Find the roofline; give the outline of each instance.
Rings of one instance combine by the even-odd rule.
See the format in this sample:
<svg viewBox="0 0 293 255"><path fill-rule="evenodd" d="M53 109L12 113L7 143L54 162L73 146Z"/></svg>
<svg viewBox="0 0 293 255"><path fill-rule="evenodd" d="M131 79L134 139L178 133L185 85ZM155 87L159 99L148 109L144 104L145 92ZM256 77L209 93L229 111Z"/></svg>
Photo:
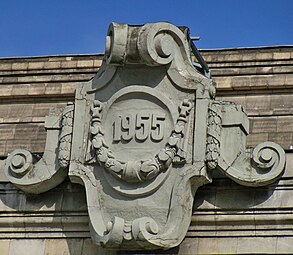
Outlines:
<svg viewBox="0 0 293 255"><path fill-rule="evenodd" d="M86 53L84 54L58 54L50 55L30 56L22 56L4 57L0 57L0 60L29 59L47 58L70 57L74 57L99 56L103 57L105 53ZM276 45L272 46L261 46L245 47L225 48L204 49L199 49L200 52L206 52L223 51L252 50L268 49L285 48L293 48L293 45Z"/></svg>
<svg viewBox="0 0 293 255"><path fill-rule="evenodd" d="M56 57L56 58L60 57L64 58L65 57L74 57L97 56L104 56L104 53L87 53L83 54L59 54L49 55L31 56L22 56L4 57L0 57L0 60L21 59L27 58L30 59L45 58L49 58Z"/></svg>
<svg viewBox="0 0 293 255"><path fill-rule="evenodd" d="M227 48L222 48L206 49L198 49L202 52L209 51L229 51L244 50L248 50L267 49L284 48L293 48L293 45L276 45L272 46L260 46L244 47Z"/></svg>

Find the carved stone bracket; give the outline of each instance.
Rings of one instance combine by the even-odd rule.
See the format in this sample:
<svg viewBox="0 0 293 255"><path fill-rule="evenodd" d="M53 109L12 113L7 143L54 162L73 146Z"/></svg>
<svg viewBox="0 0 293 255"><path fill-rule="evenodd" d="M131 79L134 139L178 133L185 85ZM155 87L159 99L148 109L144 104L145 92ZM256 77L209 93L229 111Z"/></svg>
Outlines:
<svg viewBox="0 0 293 255"><path fill-rule="evenodd" d="M23 191L38 194L44 192L53 188L62 182L67 176L67 167L69 163L71 140L73 121L73 114L74 106L69 104L62 112L59 109L51 110L50 115L46 117L45 126L47 133L45 150L43 156L39 159L27 150L22 149L18 149L10 153L5 163L5 173L8 179Z"/></svg>
<svg viewBox="0 0 293 255"><path fill-rule="evenodd" d="M209 109L208 122L207 151L207 162L209 169L218 169L239 184L247 186L258 186L267 185L275 181L280 177L284 170L285 164L285 152L278 144L271 142L265 142L258 145L253 149L246 149L246 137L248 134L248 118L242 107L228 102L221 102L213 101L210 105Z"/></svg>

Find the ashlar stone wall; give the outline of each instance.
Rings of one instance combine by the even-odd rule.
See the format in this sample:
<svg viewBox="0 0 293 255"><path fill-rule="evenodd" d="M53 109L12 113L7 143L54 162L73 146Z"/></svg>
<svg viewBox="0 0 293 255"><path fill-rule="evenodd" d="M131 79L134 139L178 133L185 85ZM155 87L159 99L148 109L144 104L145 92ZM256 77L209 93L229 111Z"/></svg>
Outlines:
<svg viewBox="0 0 293 255"><path fill-rule="evenodd" d="M254 146L260 142L269 140L280 144L286 150L287 162L286 171L280 181L267 187L253 188L242 187L215 171L213 183L203 186L196 194L191 226L181 246L168 252L187 254L242 254L261 252L274 253L293 253L292 215L293 207L292 191L293 179L293 89L293 47L269 47L263 48L207 50L201 52L212 71L212 75L217 84L217 99L237 102L245 107L250 120L250 133L247 144ZM101 65L102 55L77 55L75 56L52 56L44 57L0 59L0 170L8 153L18 148L24 148L38 154L43 153L45 140L44 118L52 107L63 107L74 100L74 93L76 82L87 81L93 77ZM26 195L8 182L4 174L0 171L0 254L77 254L102 254L100 250L91 243L89 231L84 188L68 181L48 192L40 195Z"/></svg>

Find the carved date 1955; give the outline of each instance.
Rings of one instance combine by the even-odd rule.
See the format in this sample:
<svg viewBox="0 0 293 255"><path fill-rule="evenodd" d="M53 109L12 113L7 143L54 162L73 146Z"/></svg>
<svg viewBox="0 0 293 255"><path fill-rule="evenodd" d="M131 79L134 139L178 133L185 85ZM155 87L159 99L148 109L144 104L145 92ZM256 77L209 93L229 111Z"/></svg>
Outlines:
<svg viewBox="0 0 293 255"><path fill-rule="evenodd" d="M126 142L130 141L134 138L139 141L144 141L149 138L154 142L160 142L164 137L164 122L166 117L165 114L161 113L160 114L156 113L151 114L149 113L141 113L133 114L127 113L125 114L116 116L113 123L113 142L119 142L122 140Z"/></svg>

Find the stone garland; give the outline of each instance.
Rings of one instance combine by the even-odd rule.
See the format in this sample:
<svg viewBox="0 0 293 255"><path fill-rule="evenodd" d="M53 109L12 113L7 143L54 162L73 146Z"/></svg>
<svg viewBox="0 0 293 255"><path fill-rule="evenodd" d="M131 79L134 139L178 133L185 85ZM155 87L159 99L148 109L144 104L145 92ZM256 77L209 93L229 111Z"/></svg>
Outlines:
<svg viewBox="0 0 293 255"><path fill-rule="evenodd" d="M186 125L188 121L188 117L192 108L192 103L186 99L179 105L179 115L174 129L171 134L165 147L158 152L153 158L145 160L129 161L122 161L116 158L110 150L108 145L104 142L104 133L101 121L103 105L99 100L95 100L91 108L92 113L92 117L90 131L92 135L92 149L95 151L97 162L115 176L127 182L137 183L152 179L158 175L159 173L167 170L177 155L177 152L182 150L180 145L183 138ZM181 160L185 160L182 157Z"/></svg>
<svg viewBox="0 0 293 255"><path fill-rule="evenodd" d="M61 132L59 138L59 149L58 147L59 152L58 157L59 163L61 167L66 167L69 165L70 157L71 145L72 139L73 119L74 109L74 105L71 103L66 106L63 112L62 120L61 125Z"/></svg>
<svg viewBox="0 0 293 255"><path fill-rule="evenodd" d="M208 109L208 113L207 132L207 141L206 154L207 164L209 169L215 169L218 164L218 159L220 156L220 141L222 129L221 103L219 102L214 102L212 103L211 103Z"/></svg>

